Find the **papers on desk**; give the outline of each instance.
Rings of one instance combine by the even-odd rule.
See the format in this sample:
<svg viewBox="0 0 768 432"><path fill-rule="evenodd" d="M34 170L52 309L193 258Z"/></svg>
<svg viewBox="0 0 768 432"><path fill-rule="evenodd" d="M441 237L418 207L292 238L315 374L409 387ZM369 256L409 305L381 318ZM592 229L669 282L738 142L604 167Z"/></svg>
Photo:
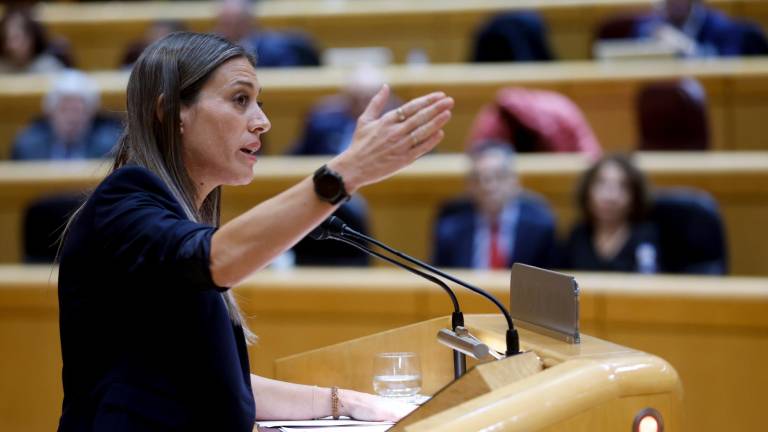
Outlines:
<svg viewBox="0 0 768 432"><path fill-rule="evenodd" d="M256 425L260 427L277 428L285 432L300 432L304 431L321 432L351 432L355 431L362 432L385 432L395 423L391 422L371 422L346 419L333 420L331 419L319 419L321 420L281 421L258 421Z"/></svg>

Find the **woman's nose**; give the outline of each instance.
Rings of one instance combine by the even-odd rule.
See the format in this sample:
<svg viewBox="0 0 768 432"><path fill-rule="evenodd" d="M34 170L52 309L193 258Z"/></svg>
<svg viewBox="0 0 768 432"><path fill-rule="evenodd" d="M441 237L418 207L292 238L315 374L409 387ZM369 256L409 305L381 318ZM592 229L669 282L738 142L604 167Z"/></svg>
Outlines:
<svg viewBox="0 0 768 432"><path fill-rule="evenodd" d="M249 132L262 134L268 132L271 128L271 123L265 113L260 109L254 114L249 122L248 128Z"/></svg>

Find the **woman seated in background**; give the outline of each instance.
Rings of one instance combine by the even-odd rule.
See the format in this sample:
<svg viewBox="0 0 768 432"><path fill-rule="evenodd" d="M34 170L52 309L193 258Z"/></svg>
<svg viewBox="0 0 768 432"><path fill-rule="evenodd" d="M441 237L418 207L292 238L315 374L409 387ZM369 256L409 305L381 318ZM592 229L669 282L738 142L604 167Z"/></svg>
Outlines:
<svg viewBox="0 0 768 432"><path fill-rule="evenodd" d="M599 160L586 171L580 181L577 191L577 201L580 212L580 221L572 230L563 251L562 268L582 270L654 273L658 270L658 236L656 226L646 219L649 206L649 194L645 177L626 155L609 155Z"/></svg>
<svg viewBox="0 0 768 432"><path fill-rule="evenodd" d="M0 73L46 73L58 71L64 68L64 64L50 52L44 29L40 24L35 21L26 9L8 7L0 24Z"/></svg>

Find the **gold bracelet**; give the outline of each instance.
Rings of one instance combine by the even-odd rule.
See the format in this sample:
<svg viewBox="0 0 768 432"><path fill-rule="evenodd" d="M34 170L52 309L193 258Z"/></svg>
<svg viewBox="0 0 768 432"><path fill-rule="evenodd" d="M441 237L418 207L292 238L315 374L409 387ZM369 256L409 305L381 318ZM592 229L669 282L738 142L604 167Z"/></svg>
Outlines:
<svg viewBox="0 0 768 432"><path fill-rule="evenodd" d="M338 387L334 386L331 389L330 398L331 396L331 414L333 419L339 419L340 415L339 408L344 406L343 405L340 400L338 393Z"/></svg>

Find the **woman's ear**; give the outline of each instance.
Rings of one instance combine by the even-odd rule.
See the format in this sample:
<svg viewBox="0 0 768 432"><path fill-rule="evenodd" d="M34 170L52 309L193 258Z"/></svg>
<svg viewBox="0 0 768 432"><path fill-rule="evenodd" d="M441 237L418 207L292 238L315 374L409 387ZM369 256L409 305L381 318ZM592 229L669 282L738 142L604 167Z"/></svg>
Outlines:
<svg viewBox="0 0 768 432"><path fill-rule="evenodd" d="M159 122L162 123L164 115L163 114L163 110L164 94L161 94L158 98L157 102L156 103L156 116Z"/></svg>

